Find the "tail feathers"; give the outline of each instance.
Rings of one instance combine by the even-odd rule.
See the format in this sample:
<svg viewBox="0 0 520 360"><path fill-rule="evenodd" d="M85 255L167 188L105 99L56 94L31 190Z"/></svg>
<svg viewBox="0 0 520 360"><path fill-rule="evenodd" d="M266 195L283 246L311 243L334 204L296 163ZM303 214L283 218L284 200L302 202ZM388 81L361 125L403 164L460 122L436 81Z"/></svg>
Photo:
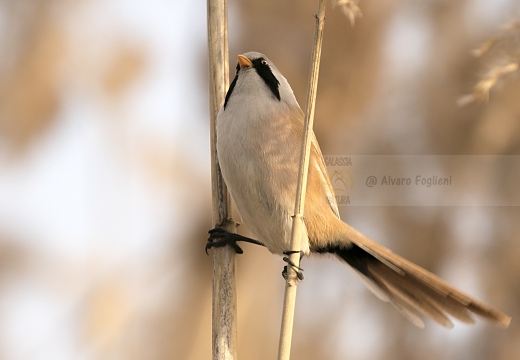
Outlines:
<svg viewBox="0 0 520 360"><path fill-rule="evenodd" d="M466 323L473 323L474 321L466 308L448 297L443 298L413 278L407 275L400 275L380 262L376 262L369 264L368 268L373 280L381 287L386 289L389 294L393 304L402 312L406 313L407 317L413 317L410 313L418 317L417 311L424 314L443 326L448 328L452 328L453 324L447 315L448 314Z"/></svg>
<svg viewBox="0 0 520 360"><path fill-rule="evenodd" d="M475 323L471 313L481 316L493 322L497 325L507 328L510 322L510 317L464 294L433 274L403 258L393 253L389 250L365 237L361 243L357 242L349 247L330 247L325 251L334 253L348 263L368 286L379 298L392 304L410 321L421 329L425 326L420 314L430 318L446 328L452 328L453 326L450 316L462 322L469 324Z"/></svg>

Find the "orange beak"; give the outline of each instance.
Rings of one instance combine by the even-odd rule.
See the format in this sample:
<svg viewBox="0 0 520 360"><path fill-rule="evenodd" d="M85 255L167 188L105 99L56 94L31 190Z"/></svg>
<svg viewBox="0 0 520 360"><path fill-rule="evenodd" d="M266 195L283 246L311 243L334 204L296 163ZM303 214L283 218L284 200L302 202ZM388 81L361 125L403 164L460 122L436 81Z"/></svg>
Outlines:
<svg viewBox="0 0 520 360"><path fill-rule="evenodd" d="M241 68L245 67L249 67L253 66L252 62L248 58L243 55L238 55L238 63L240 67Z"/></svg>

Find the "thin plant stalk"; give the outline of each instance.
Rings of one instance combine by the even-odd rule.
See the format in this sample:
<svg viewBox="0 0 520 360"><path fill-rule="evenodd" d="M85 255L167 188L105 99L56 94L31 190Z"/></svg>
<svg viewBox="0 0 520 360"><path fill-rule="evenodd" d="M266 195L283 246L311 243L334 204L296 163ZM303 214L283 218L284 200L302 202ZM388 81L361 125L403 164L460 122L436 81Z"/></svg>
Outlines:
<svg viewBox="0 0 520 360"><path fill-rule="evenodd" d="M304 233L304 209L310 153L318 79L325 17L326 0L319 0L318 13L315 17L316 19L314 42L311 65L310 77L308 87L302 144L297 187L294 213L291 236L291 253L288 258L295 266L299 266L300 256L299 252L301 248L301 239ZM281 328L279 344L278 360L289 360L291 347L293 325L296 294L298 280L296 272L293 267L287 265L287 279L285 289Z"/></svg>
<svg viewBox="0 0 520 360"><path fill-rule="evenodd" d="M222 178L216 150L216 118L219 110L224 101L229 82L227 4L227 0L207 0L208 47L209 57L210 114L211 171L212 187L212 219L213 225L222 227L231 232L236 232L236 224L231 218L231 201L227 188ZM230 246L213 248L213 287L212 310L212 360L231 360L236 359L237 323L236 268L236 253Z"/></svg>

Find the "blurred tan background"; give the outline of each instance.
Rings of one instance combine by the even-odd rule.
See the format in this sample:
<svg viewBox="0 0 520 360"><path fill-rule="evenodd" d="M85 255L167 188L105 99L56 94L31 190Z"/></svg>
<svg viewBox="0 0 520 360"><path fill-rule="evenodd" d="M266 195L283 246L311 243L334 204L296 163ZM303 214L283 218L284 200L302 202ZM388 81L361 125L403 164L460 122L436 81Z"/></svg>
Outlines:
<svg viewBox="0 0 520 360"><path fill-rule="evenodd" d="M210 204L208 104L205 1L180 1L4 0L0 2L0 258L0 359L209 359L211 352L211 259L203 251L211 221ZM315 129L324 154L412 155L520 155L520 83L517 70L494 78L487 103L472 88L499 67L520 61L520 35L511 22L520 18L517 1L361 0L363 15L353 28L340 10L328 5ZM509 331L497 329L482 321L471 327L459 325L449 332L428 321L426 330L418 330L367 291L343 264L323 258L304 260L306 279L299 288L293 349L293 359L517 359L520 352L520 280L520 207L342 207L342 218L370 236L514 317ZM305 99L316 1L241 1L229 2L231 65L238 53L254 50L265 52L289 80L301 105ZM272 359L276 356L283 290L282 261L261 248L244 245L245 254L239 257L239 355L241 359ZM492 187L496 196L507 198L518 192L519 166L485 170L476 178ZM470 51L491 40L494 46L479 58ZM456 102L467 93L476 100L461 108Z"/></svg>

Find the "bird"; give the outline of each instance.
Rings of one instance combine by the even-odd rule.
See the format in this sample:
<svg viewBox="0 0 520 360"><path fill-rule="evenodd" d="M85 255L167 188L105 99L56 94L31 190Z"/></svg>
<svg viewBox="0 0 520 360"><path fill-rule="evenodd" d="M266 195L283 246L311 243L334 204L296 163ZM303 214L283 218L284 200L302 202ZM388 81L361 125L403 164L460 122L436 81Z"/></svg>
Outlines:
<svg viewBox="0 0 520 360"><path fill-rule="evenodd" d="M271 253L280 255L287 254L290 247L292 220L297 184L300 152L304 122L304 115L287 80L273 63L264 54L257 52L248 52L237 56L236 74L228 89L224 102L216 117L216 150L221 173L242 220L252 233L254 239L229 232L218 226L211 230L206 249L228 245L233 246L238 253L243 253L236 241L246 241L265 246ZM344 261L379 299L390 303L413 324L421 329L425 327L424 316L447 328L454 327L453 318L467 324L474 324L474 314L506 329L512 320L508 315L460 291L439 277L384 247L341 220L333 189L316 136L312 133L304 218L305 231L301 239L302 256L329 253Z"/></svg>

